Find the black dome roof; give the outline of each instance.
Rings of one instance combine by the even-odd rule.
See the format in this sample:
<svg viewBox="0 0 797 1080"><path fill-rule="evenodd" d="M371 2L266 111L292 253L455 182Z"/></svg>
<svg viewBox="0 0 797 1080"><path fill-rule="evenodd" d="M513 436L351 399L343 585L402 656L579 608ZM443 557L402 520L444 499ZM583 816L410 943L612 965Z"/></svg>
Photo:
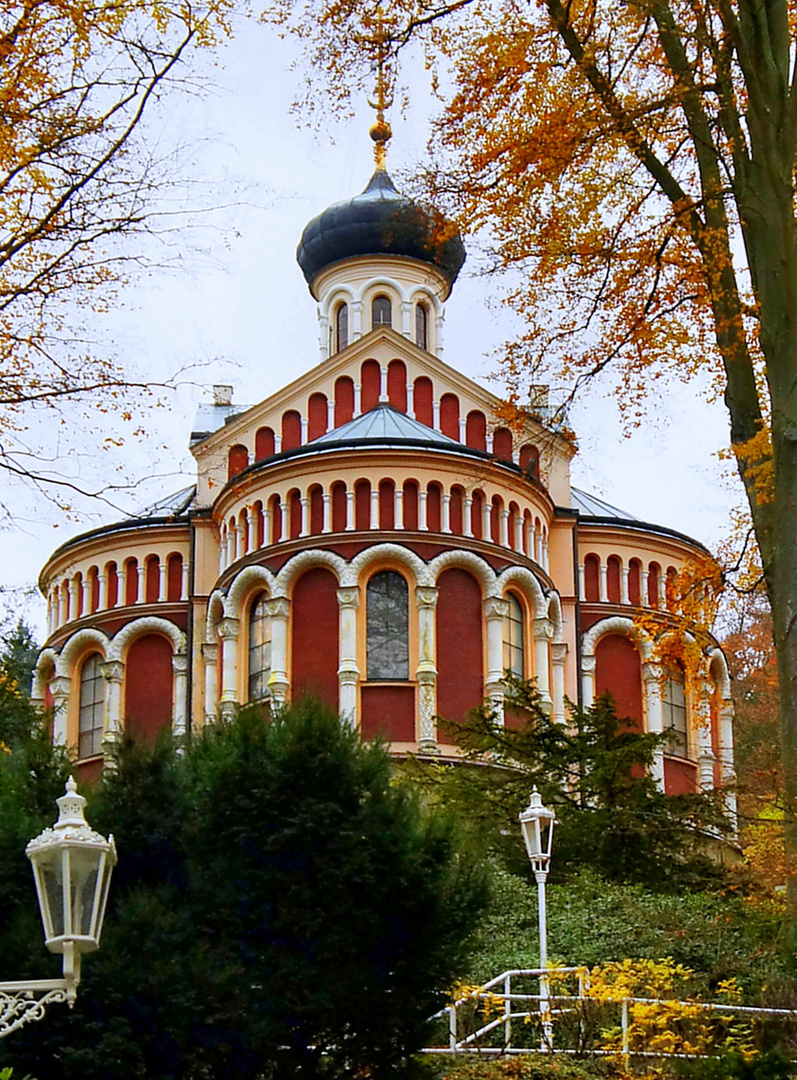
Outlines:
<svg viewBox="0 0 797 1080"><path fill-rule="evenodd" d="M454 282L465 259L464 245L458 232L450 235L451 229L442 215L421 206L398 192L386 171L377 169L364 192L351 199L334 204L308 223L304 231L297 250L297 259L307 281L310 286L318 273L335 262L355 256L380 254L409 257L432 264L444 274L450 286Z"/></svg>

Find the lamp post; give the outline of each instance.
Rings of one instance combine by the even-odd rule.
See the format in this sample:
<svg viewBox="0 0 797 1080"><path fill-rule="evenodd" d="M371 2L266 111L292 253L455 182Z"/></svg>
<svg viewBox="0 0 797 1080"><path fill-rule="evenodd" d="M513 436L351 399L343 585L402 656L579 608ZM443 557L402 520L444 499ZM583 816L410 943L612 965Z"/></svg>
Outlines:
<svg viewBox="0 0 797 1080"><path fill-rule="evenodd" d="M66 785L66 793L56 800L60 816L54 827L46 829L27 844L26 853L32 864L47 949L63 956L63 979L0 982L0 1038L31 1021L41 1019L48 1005L55 1002L66 1002L73 1007L80 978L81 954L98 949L112 869L117 860L113 837L105 838L90 828L84 817L85 798L78 793L75 781L71 776Z"/></svg>
<svg viewBox="0 0 797 1080"><path fill-rule="evenodd" d="M540 1012L542 1027L542 1050L551 1050L553 1033L550 1009L550 988L547 970L546 882L550 864L555 815L554 811L544 806L536 785L532 791L528 807L519 816L522 833L537 884L538 898L539 952L541 974L540 979Z"/></svg>

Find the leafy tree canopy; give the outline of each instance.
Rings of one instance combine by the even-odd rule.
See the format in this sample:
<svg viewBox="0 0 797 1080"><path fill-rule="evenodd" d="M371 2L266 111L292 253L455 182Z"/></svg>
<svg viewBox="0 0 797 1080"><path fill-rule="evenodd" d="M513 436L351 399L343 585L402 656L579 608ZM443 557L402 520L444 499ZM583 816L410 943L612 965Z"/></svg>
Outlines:
<svg viewBox="0 0 797 1080"><path fill-rule="evenodd" d="M115 835L120 853L101 950L87 961L77 1010L51 1010L44 1022L5 1040L9 1063L35 1074L81 1079L244 1077L402 1075L425 1040L427 1018L444 1003L446 990L463 965L469 928L486 898L484 874L463 851L447 814L423 810L408 787L392 785L390 760L382 746L362 743L358 734L319 704L307 701L265 721L260 710L243 711L236 720L209 729L181 756L166 742L149 751L125 748L116 771L105 776L88 807L92 826ZM42 953L40 939L28 938L29 954Z"/></svg>

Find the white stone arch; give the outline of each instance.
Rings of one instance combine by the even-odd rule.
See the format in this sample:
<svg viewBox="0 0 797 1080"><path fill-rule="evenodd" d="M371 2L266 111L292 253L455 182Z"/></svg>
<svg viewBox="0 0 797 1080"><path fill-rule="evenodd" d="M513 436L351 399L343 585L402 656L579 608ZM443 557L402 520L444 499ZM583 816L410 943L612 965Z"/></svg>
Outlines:
<svg viewBox="0 0 797 1080"><path fill-rule="evenodd" d="M71 677L71 670L78 655L91 645L97 646L102 653L104 659L109 658L112 643L106 634L97 628L89 627L80 630L73 634L64 645L56 660L56 677L67 678Z"/></svg>
<svg viewBox="0 0 797 1080"><path fill-rule="evenodd" d="M563 619L561 601L559 593L555 591L551 591L548 595L548 604L547 613L553 627L553 643L561 643L563 640Z"/></svg>
<svg viewBox="0 0 797 1080"><path fill-rule="evenodd" d="M126 624L112 639L107 654L108 660L124 662L124 657L131 644L140 637L151 632L168 638L172 644L175 655L185 654L186 648L186 641L185 634L171 622L160 617L151 616L136 619Z"/></svg>
<svg viewBox="0 0 797 1080"><path fill-rule="evenodd" d="M581 646L582 658L594 658L597 645L603 637L614 634L630 638L638 648L643 662L651 661L653 649L653 641L630 618L619 616L613 616L601 620L584 633Z"/></svg>
<svg viewBox="0 0 797 1080"><path fill-rule="evenodd" d="M418 302L425 302L429 304L435 316L439 316L444 308L437 294L426 284L420 284L412 287L408 299L411 304Z"/></svg>
<svg viewBox="0 0 797 1080"><path fill-rule="evenodd" d="M471 571L478 580L482 588L485 597L492 597L500 599L502 590L498 577L486 561L474 553L460 549L452 549L437 556L428 564L429 584L436 585L440 576L443 571L452 567L460 567Z"/></svg>
<svg viewBox="0 0 797 1080"><path fill-rule="evenodd" d="M721 648L715 646L708 652L708 656L710 669L716 670L719 677L716 681L717 687L723 700L726 701L731 698L731 692L730 675L725 655Z"/></svg>
<svg viewBox="0 0 797 1080"><path fill-rule="evenodd" d="M274 580L274 587L272 596L287 596L296 578L305 570L315 566L320 566L328 568L334 573L340 585L347 565L341 557L334 553L326 550L313 548L300 552L290 559L279 572Z"/></svg>
<svg viewBox="0 0 797 1080"><path fill-rule="evenodd" d="M52 664L54 674L57 668L58 654L56 650L52 648L45 648L38 655L32 678L31 693L31 697L34 703L43 704L45 696L44 670L48 664Z"/></svg>
<svg viewBox="0 0 797 1080"><path fill-rule="evenodd" d="M500 572L498 576L498 582L502 592L512 583L516 583L527 599L532 600L534 618L539 619L548 617L548 604L536 576L527 567L511 566Z"/></svg>
<svg viewBox="0 0 797 1080"><path fill-rule="evenodd" d="M357 587L362 574L372 563L387 560L393 560L407 567L413 573L416 585L423 586L429 584L428 575L428 567L414 552L402 545L386 543L371 546L362 551L347 565L341 581L341 587Z"/></svg>
<svg viewBox="0 0 797 1080"><path fill-rule="evenodd" d="M253 588L259 585L265 588L268 592L270 597L274 596L276 584L275 576L265 566L253 565L245 568L237 574L230 586L226 597L223 601L223 616L230 618L240 618L240 605ZM207 640L212 640L209 636Z"/></svg>
<svg viewBox="0 0 797 1080"><path fill-rule="evenodd" d="M375 275L364 282L356 292L355 297L355 301L362 303L369 292L380 287L394 289L401 302L407 301L409 298L408 289L395 279L386 275Z"/></svg>
<svg viewBox="0 0 797 1080"><path fill-rule="evenodd" d="M220 590L216 589L210 594L205 623L205 642L216 642L216 629L219 622L224 616L224 610L225 596Z"/></svg>
<svg viewBox="0 0 797 1080"><path fill-rule="evenodd" d="M331 319L334 309L340 302L344 302L350 305L359 298L349 284L336 284L325 297L320 307L319 313L321 318Z"/></svg>

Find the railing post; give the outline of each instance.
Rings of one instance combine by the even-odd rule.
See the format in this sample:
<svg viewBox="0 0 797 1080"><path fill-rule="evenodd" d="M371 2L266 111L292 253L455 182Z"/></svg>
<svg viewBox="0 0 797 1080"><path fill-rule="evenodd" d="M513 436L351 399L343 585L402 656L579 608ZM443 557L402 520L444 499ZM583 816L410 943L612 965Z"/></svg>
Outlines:
<svg viewBox="0 0 797 1080"><path fill-rule="evenodd" d="M449 1048L452 1053L456 1053L458 1048L457 1043L457 1007L455 1003L448 1007L449 1017Z"/></svg>
<svg viewBox="0 0 797 1080"><path fill-rule="evenodd" d="M623 999L621 1007L622 1048L622 1052L625 1066L627 1068L629 1064L630 1057L629 1034L629 1004L628 999Z"/></svg>
<svg viewBox="0 0 797 1080"><path fill-rule="evenodd" d="M511 975L507 972L504 982L505 1027L504 1025L505 1047L508 1050L511 1046Z"/></svg>

